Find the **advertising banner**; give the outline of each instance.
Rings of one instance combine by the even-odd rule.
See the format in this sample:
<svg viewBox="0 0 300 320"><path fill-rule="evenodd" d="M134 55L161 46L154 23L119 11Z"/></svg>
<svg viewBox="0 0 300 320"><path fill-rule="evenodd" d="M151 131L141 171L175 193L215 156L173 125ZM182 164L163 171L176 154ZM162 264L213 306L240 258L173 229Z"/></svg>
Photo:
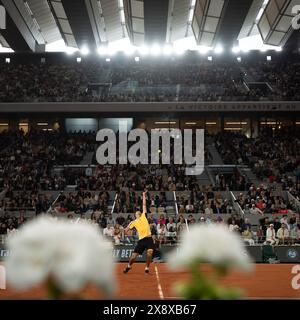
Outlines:
<svg viewBox="0 0 300 320"><path fill-rule="evenodd" d="M296 246L275 246L275 252L279 261L282 263L300 263L300 247ZM134 249L135 245L118 245L114 247L112 254L116 262L128 262L131 255ZM263 262L262 255L262 246L246 246L246 250L240 254L249 254L253 261L257 263ZM177 246L163 246L160 248L159 255L156 251L155 257L159 256L163 261L166 254L172 250L177 250ZM11 253L6 249L4 245L0 245L0 261L2 261ZM146 262L146 252L144 252L143 255L138 256L137 262Z"/></svg>

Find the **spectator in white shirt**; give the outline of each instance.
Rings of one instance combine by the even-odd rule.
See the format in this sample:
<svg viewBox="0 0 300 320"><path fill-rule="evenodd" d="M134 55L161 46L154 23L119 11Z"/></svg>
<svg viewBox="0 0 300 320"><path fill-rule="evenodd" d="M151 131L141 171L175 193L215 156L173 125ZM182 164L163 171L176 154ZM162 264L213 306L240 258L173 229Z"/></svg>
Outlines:
<svg viewBox="0 0 300 320"><path fill-rule="evenodd" d="M103 229L103 235L109 238L113 238L114 236L114 228L111 224L107 224L107 227Z"/></svg>
<svg viewBox="0 0 300 320"><path fill-rule="evenodd" d="M279 239L279 243L285 245L283 244L288 244L289 240L289 230L287 228L285 223L282 223L281 228L278 229L277 234L277 238Z"/></svg>
<svg viewBox="0 0 300 320"><path fill-rule="evenodd" d="M229 226L229 231L231 232L235 231L239 231L240 228L239 227L236 223L235 220L232 220L232 222Z"/></svg>
<svg viewBox="0 0 300 320"><path fill-rule="evenodd" d="M250 211L250 214L258 214L263 215L263 213L259 208L254 205L256 204L252 204L252 206L249 211Z"/></svg>
<svg viewBox="0 0 300 320"><path fill-rule="evenodd" d="M194 213L194 207L190 202L190 200L188 204L187 204L185 208L187 214L188 213Z"/></svg>
<svg viewBox="0 0 300 320"><path fill-rule="evenodd" d="M300 230L298 225L296 224L292 226L290 233L290 240L292 245L296 243L299 243L300 239Z"/></svg>
<svg viewBox="0 0 300 320"><path fill-rule="evenodd" d="M270 225L266 232L266 242L270 242L271 245L275 245L276 244L277 246L278 242L278 239L276 237L276 233L274 227L273 223L272 225L271 223Z"/></svg>

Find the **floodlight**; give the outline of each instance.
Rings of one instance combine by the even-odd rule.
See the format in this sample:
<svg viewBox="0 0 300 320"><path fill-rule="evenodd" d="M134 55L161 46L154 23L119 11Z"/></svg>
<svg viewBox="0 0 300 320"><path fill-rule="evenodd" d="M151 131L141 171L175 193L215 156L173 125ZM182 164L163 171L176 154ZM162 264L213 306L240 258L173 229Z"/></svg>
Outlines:
<svg viewBox="0 0 300 320"><path fill-rule="evenodd" d="M163 49L163 54L166 55L171 55L173 51L173 50L172 46L168 45L165 45Z"/></svg>
<svg viewBox="0 0 300 320"><path fill-rule="evenodd" d="M158 44L154 44L151 48L150 51L152 55L157 56L161 53L161 48Z"/></svg>
<svg viewBox="0 0 300 320"><path fill-rule="evenodd" d="M198 50L200 54L206 54L209 50L209 48L204 46L200 46Z"/></svg>
<svg viewBox="0 0 300 320"><path fill-rule="evenodd" d="M235 53L239 53L240 51L240 50L239 46L236 46L232 48L232 52Z"/></svg>
<svg viewBox="0 0 300 320"><path fill-rule="evenodd" d="M147 46L143 46L138 48L138 52L142 55L148 55L149 53L149 48Z"/></svg>
<svg viewBox="0 0 300 320"><path fill-rule="evenodd" d="M90 51L88 47L87 46L83 46L85 47L82 47L80 51L82 55L86 55L89 54Z"/></svg>
<svg viewBox="0 0 300 320"><path fill-rule="evenodd" d="M215 46L214 52L217 54L221 54L223 51L223 47L219 45L216 47Z"/></svg>
<svg viewBox="0 0 300 320"><path fill-rule="evenodd" d="M105 46L102 46L98 47L97 51L99 55L103 55L107 54L107 48Z"/></svg>

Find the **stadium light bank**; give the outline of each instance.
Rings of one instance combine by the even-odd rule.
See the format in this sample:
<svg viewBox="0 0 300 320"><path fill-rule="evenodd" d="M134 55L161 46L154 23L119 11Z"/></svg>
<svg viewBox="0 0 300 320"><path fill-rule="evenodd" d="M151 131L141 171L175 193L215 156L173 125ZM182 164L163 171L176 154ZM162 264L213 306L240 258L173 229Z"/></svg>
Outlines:
<svg viewBox="0 0 300 320"><path fill-rule="evenodd" d="M102 129L97 132L96 141L102 142L96 152L96 159L98 163L102 165L109 164L128 164L128 162L134 165L141 164L146 165L161 164L170 164L185 165L185 175L201 175L204 170L204 129L196 129L194 133L192 129L171 129L167 130L159 129L152 129L150 133L151 139L149 144L149 135L147 131L143 129L134 129L128 132L119 125L118 140L115 132L111 129ZM171 158L171 150L173 150L173 154ZM150 157L148 148L150 147ZM117 146L118 148L118 158L117 155ZM128 148L129 142L131 146Z"/></svg>

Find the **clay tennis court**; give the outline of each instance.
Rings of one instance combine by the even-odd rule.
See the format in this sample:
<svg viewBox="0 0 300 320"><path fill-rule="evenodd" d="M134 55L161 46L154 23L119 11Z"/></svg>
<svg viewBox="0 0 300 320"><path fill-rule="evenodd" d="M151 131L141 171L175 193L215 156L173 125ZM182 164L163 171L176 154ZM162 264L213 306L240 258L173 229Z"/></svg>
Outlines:
<svg viewBox="0 0 300 320"><path fill-rule="evenodd" d="M151 264L151 274L144 274L144 264L140 263L135 264L129 274L123 274L122 270L126 264L124 263L118 263L116 267L116 277L118 285L117 299L180 299L180 297L176 294L172 288L176 282L182 281L188 279L188 273L184 271L175 273L169 270L166 264ZM243 289L245 293L245 298L252 299L300 299L300 290L293 289L291 284L292 278L296 275L291 273L293 264L256 264L252 273L232 273L222 280L222 284L226 286L239 287ZM48 297L44 288L36 288L29 291L17 292L8 287L6 290L0 290L0 299L43 299ZM83 297L87 299L99 299L101 296L96 288L90 287L84 291ZM209 275L210 273L209 266L205 266L204 271Z"/></svg>

